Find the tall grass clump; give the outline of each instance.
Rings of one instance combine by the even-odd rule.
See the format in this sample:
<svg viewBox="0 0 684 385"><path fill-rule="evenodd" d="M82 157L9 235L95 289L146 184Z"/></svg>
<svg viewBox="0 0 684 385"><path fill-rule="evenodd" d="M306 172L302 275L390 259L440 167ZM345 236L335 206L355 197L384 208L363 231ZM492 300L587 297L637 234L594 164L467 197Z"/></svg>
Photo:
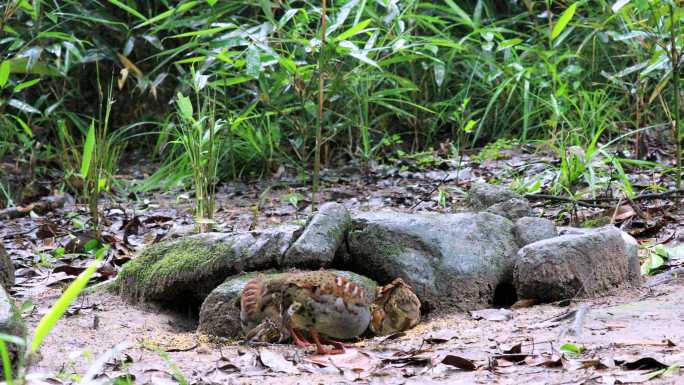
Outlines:
<svg viewBox="0 0 684 385"><path fill-rule="evenodd" d="M173 143L180 144L184 150L183 154L190 168L195 195L194 200L194 210L196 223L201 231L207 231L212 227L215 204L215 188L217 183L218 163L222 143L219 135L224 125L224 121L217 120L215 114L215 104L212 98L205 98L203 107L195 111L191 99L179 92L176 99L177 117ZM196 88L197 103L199 104L199 90Z"/></svg>

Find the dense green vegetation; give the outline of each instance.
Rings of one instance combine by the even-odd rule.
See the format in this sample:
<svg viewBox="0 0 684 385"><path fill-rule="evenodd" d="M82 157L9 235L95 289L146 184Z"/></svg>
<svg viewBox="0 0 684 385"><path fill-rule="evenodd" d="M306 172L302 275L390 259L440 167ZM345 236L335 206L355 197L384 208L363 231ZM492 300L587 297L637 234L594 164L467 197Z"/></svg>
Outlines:
<svg viewBox="0 0 684 385"><path fill-rule="evenodd" d="M679 114L678 83L683 5L674 0L602 1L430 1L358 0L314 1L225 0L139 1L125 0L71 1L11 0L0 6L0 154L57 164L65 173L66 186L85 193L108 185L122 150L141 147L163 164L159 172L138 188L159 188L192 181L204 195L210 195L215 181L264 176L284 162L306 173L315 160L316 132L320 127L321 162L331 165L353 158L362 161L447 146L454 153L503 138L524 142L544 140L562 159L556 192L570 191L577 182L593 184L597 156L620 170L627 159L606 157L605 144L621 144L631 162L644 158L643 133L665 133L678 145L682 136L672 133ZM108 159L97 161L95 183L80 172L98 149ZM202 216L210 216L211 204L200 199ZM581 156L567 149L576 146L583 150Z"/></svg>

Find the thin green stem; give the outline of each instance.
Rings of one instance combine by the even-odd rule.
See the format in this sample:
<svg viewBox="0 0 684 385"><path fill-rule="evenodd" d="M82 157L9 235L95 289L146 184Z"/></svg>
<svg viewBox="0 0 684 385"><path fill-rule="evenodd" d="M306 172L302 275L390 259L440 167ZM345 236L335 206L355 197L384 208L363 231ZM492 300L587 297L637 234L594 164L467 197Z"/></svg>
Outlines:
<svg viewBox="0 0 684 385"><path fill-rule="evenodd" d="M682 172L681 163L681 140L680 117L680 111L681 107L679 101L679 53L676 45L677 29L676 31L677 22L673 5L669 4L670 19L671 25L670 31L671 35L670 37L671 41L670 54L672 69L673 101L674 119L673 123L676 146L676 188L678 191L681 187L681 176Z"/></svg>
<svg viewBox="0 0 684 385"><path fill-rule="evenodd" d="M323 120L324 92L324 78L323 67L325 58L324 57L324 53L326 41L326 26L327 0L322 0L321 17L321 43L318 62L319 80L319 94L318 117L318 122L316 134L315 152L314 169L314 173L312 189L312 211L316 209L318 191L320 180L320 165L321 161L320 156L320 149L322 142Z"/></svg>

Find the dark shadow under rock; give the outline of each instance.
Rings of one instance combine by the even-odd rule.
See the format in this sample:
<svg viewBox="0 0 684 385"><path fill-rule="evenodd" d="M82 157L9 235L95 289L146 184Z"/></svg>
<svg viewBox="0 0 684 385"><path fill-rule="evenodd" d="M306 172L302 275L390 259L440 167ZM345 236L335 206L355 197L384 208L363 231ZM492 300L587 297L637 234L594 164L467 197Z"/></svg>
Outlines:
<svg viewBox="0 0 684 385"><path fill-rule="evenodd" d="M410 214L394 212L360 213L353 217L351 231L348 237L348 269L375 279L381 284L385 284L395 278L400 277L411 285L422 302L430 309L454 307L470 310L493 303L495 288L502 282L511 282L513 267L518 249L514 236L513 223L508 219L488 213L430 214Z"/></svg>

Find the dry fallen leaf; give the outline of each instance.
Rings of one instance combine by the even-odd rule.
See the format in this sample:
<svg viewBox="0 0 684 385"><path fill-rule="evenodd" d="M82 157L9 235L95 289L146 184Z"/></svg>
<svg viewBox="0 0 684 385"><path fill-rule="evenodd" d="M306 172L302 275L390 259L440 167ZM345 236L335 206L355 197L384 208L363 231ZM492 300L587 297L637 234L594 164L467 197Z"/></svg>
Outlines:
<svg viewBox="0 0 684 385"><path fill-rule="evenodd" d="M281 372L291 374L298 374L299 370L295 367L293 363L284 358L282 354L266 349L259 349L259 358L264 366L268 367L275 372Z"/></svg>
<svg viewBox="0 0 684 385"><path fill-rule="evenodd" d="M341 369L350 369L359 372L369 370L371 369L380 363L380 359L374 358L370 355L357 349L346 349L343 354L329 355L314 355L304 358L303 361L313 363L324 367L331 366Z"/></svg>
<svg viewBox="0 0 684 385"><path fill-rule="evenodd" d="M444 357L440 363L451 366L467 371L473 371L477 369L477 367L472 360L467 359L459 356L449 354Z"/></svg>

